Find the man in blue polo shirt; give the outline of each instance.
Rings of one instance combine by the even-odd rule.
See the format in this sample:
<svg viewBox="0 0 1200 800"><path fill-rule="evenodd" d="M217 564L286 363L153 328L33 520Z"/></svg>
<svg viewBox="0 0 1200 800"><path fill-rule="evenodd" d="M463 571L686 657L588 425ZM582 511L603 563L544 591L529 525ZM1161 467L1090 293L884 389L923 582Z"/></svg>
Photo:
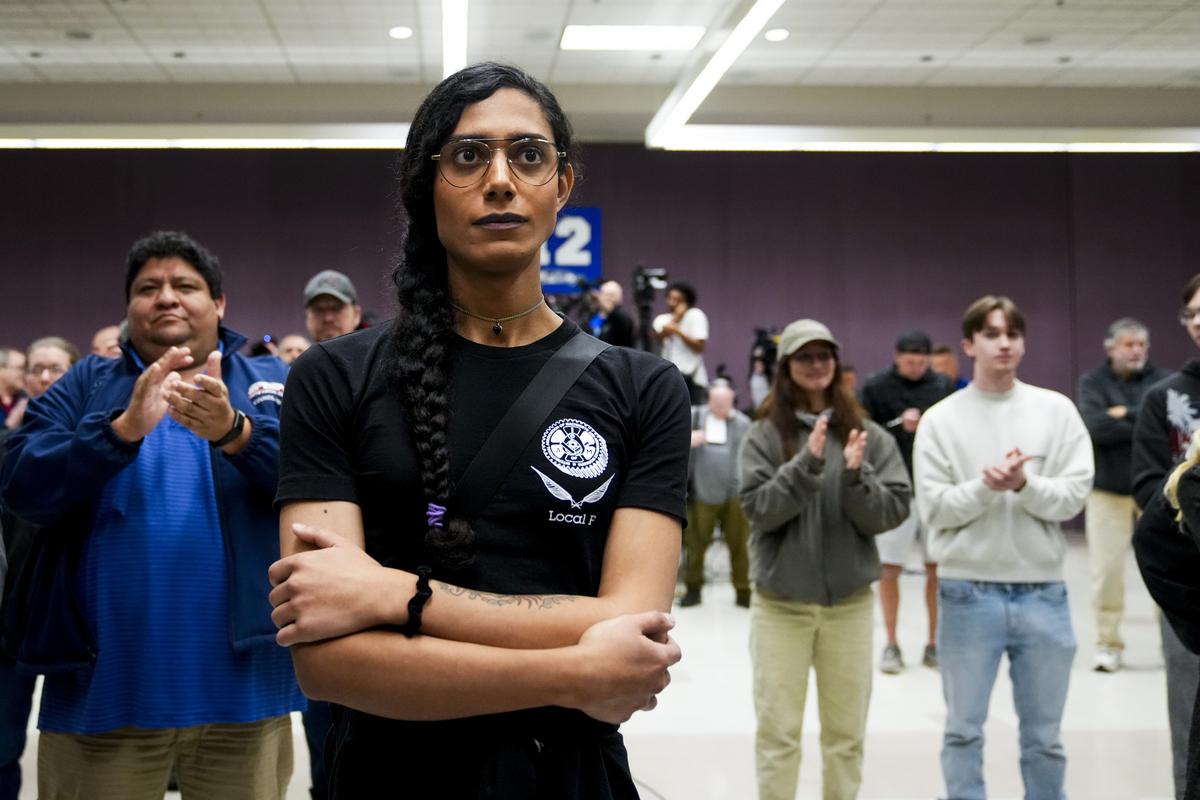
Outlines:
<svg viewBox="0 0 1200 800"><path fill-rule="evenodd" d="M245 339L220 325L225 309L218 259L182 233L158 232L137 242L128 256L125 283L130 338L119 359L87 358L27 408L25 426L11 437L0 480L5 505L49 534L82 538L75 583L80 610L92 635L89 666L47 676L39 722L38 792L40 797L161 798L174 764L183 797L283 798L293 768L289 712L303 707L287 651L275 645L266 569L277 556L277 522L271 506L277 480L278 418L286 367L274 357L248 358L235 352Z"/></svg>

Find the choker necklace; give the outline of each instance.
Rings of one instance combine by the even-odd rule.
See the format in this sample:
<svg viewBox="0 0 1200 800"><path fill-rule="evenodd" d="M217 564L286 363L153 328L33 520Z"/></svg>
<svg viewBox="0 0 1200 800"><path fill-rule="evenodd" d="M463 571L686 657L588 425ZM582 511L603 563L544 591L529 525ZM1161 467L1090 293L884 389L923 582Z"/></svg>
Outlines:
<svg viewBox="0 0 1200 800"><path fill-rule="evenodd" d="M532 313L545 303L545 299L543 295L534 305L527 309L515 314L499 318L486 317L472 312L452 302L449 303L453 309L468 316L484 321L493 323L492 330L493 334L497 336L501 335L503 331L503 323L526 316Z"/></svg>

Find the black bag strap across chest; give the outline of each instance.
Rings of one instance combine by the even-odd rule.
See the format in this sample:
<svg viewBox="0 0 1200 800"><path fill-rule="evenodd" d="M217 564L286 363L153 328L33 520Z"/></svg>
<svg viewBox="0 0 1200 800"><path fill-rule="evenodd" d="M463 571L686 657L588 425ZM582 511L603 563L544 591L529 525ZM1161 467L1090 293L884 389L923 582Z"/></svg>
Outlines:
<svg viewBox="0 0 1200 800"><path fill-rule="evenodd" d="M581 331L573 337L548 360L521 393L472 460L454 488L448 503L448 514L471 521L483 512L524 451L530 439L535 435L546 419L595 358L611 346Z"/></svg>

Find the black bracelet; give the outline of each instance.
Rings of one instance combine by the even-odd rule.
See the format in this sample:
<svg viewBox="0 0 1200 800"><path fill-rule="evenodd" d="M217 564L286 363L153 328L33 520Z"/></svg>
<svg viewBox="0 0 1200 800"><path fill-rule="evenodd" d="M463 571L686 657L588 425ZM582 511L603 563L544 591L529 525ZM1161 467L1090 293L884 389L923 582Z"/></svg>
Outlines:
<svg viewBox="0 0 1200 800"><path fill-rule="evenodd" d="M408 603L408 619L400 628L401 633L410 638L418 634L420 628L423 609L426 602L430 599L432 592L429 583L431 568L427 566L419 566L416 571L418 577L415 594Z"/></svg>

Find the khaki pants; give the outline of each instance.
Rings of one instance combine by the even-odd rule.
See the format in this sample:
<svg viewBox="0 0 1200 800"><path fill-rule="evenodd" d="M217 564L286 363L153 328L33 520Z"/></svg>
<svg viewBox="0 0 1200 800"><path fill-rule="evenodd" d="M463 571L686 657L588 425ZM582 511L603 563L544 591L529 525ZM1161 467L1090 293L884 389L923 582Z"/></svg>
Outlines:
<svg viewBox="0 0 1200 800"><path fill-rule="evenodd" d="M757 720L756 759L759 800L794 800L797 788L803 721L810 667L815 672L820 728L824 800L854 800L860 788L866 722L872 682L873 593L867 588L831 606L784 600L757 590L752 598L750 647L753 666L754 698Z"/></svg>
<svg viewBox="0 0 1200 800"><path fill-rule="evenodd" d="M252 723L203 725L185 728L161 729L124 728L96 735L41 732L38 747L38 793L41 800L163 800L172 764L176 765L180 793L185 800L283 800L293 768L291 717L284 715Z"/></svg>
<svg viewBox="0 0 1200 800"><path fill-rule="evenodd" d="M1086 528L1092 589L1092 603L1096 616L1098 647L1123 650L1125 646L1118 630L1124 614L1125 600L1124 571L1129 552L1136 515L1136 506L1132 497L1094 489L1087 501L1086 514Z"/></svg>
<svg viewBox="0 0 1200 800"><path fill-rule="evenodd" d="M722 536L729 550L731 566L731 579L736 590L750 590L749 565L747 546L749 534L749 523L738 497L732 497L723 503L713 504L694 502L689 505L689 523L684 533L687 552L687 564L685 582L688 589L699 589L704 584L704 561L706 552L713 539L715 524L720 521Z"/></svg>

